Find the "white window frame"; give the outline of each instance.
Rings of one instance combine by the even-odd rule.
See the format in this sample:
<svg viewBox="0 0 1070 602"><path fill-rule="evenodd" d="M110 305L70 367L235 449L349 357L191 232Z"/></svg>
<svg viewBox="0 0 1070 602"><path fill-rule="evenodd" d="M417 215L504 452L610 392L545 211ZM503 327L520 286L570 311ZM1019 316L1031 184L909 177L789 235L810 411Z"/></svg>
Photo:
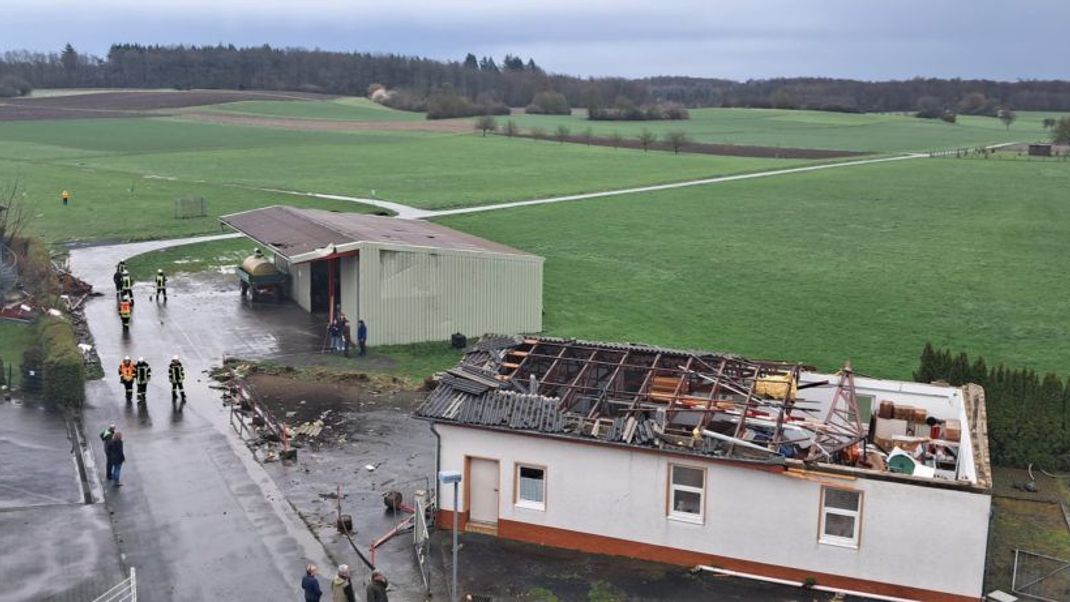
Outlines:
<svg viewBox="0 0 1070 602"><path fill-rule="evenodd" d="M829 545L858 549L860 542L862 515L864 496L863 491L842 487L821 486L819 533L819 543ZM826 519L829 514L853 518L853 535L849 538L826 534ZM831 490L842 491L856 494L858 502L855 510L850 510L826 506L826 492Z"/></svg>
<svg viewBox="0 0 1070 602"><path fill-rule="evenodd" d="M668 497L667 501L668 509L667 518L677 521L699 524L703 524L705 516L705 490L707 478L707 472L705 467L670 463L668 473ZM673 504L676 491L695 493L700 496L698 515L688 512L677 511ZM702 487L696 487L674 483L673 476L676 468L680 468L699 471L702 475Z"/></svg>
<svg viewBox="0 0 1070 602"><path fill-rule="evenodd" d="M547 491L547 481L548 471L546 467L538 465L526 463L515 463L515 499L514 504L516 507L541 511L545 511L546 507ZM542 471L542 501L539 502L522 498L520 489L521 471L524 468Z"/></svg>

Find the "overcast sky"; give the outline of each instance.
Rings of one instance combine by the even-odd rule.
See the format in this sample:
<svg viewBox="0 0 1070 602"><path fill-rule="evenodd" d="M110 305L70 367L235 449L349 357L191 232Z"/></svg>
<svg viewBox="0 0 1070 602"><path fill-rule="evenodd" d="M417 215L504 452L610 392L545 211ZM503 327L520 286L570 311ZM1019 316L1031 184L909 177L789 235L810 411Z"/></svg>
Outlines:
<svg viewBox="0 0 1070 602"><path fill-rule="evenodd" d="M68 41L81 51L104 55L112 42L155 44L216 44L294 46L395 53L459 60L468 52L501 58L506 52L532 58L549 71L579 75L685 75L742 79L787 76L826 76L865 79L899 79L919 76L1006 79L1067 79L1070 75L1067 23L1070 19L1070 0L519 0L0 0L0 49L58 50Z"/></svg>

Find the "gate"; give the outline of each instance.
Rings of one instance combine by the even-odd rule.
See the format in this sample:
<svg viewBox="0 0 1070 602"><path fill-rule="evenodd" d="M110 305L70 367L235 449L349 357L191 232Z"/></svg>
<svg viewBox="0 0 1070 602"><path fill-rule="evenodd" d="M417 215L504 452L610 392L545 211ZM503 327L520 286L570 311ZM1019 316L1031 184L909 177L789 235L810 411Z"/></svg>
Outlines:
<svg viewBox="0 0 1070 602"><path fill-rule="evenodd" d="M1012 578L1012 593L1029 598L1046 602L1057 602L1070 600L1070 561L1016 549L1015 554L1014 570Z"/></svg>

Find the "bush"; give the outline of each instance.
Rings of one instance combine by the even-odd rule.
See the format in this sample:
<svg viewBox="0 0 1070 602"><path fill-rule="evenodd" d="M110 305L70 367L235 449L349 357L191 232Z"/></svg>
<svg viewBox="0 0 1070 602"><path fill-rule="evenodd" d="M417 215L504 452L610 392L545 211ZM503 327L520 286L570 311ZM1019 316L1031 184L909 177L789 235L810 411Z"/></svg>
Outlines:
<svg viewBox="0 0 1070 602"><path fill-rule="evenodd" d="M537 93L534 97L533 100L526 108L526 112L530 114L540 114L571 115L571 108L565 96L557 92L551 91Z"/></svg>
<svg viewBox="0 0 1070 602"><path fill-rule="evenodd" d="M32 91L32 87L29 82L22 78L17 76L8 74L0 77L0 97L15 97L26 96Z"/></svg>
<svg viewBox="0 0 1070 602"><path fill-rule="evenodd" d="M940 116L940 119L946 122L951 123L957 123L957 116L954 112L946 111Z"/></svg>
<svg viewBox="0 0 1070 602"><path fill-rule="evenodd" d="M1052 129L1052 141L1056 144L1070 144L1070 117L1062 117L1054 125Z"/></svg>
<svg viewBox="0 0 1070 602"><path fill-rule="evenodd" d="M464 117L483 115L508 115L510 111L509 107L499 102L475 103L463 96L454 92L446 91L435 92L428 100L426 108L427 112L427 119L440 119Z"/></svg>
<svg viewBox="0 0 1070 602"><path fill-rule="evenodd" d="M57 317L47 316L38 321L38 336L43 354L41 365L43 380L42 392L46 399L72 407L79 406L83 403L85 396L85 370L82 354L76 343L74 331L69 321Z"/></svg>
<svg viewBox="0 0 1070 602"><path fill-rule="evenodd" d="M676 103L662 103L637 107L629 101L625 102L620 98L613 108L595 107L588 108L588 120L629 121L670 120L685 120L690 118L688 110L684 107Z"/></svg>

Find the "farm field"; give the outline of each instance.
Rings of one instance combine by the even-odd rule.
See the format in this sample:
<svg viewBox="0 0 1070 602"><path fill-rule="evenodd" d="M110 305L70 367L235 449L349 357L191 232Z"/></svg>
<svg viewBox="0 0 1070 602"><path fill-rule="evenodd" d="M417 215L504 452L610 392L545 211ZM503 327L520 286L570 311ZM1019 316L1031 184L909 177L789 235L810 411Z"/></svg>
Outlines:
<svg viewBox="0 0 1070 602"><path fill-rule="evenodd" d="M264 116L312 119L322 119L352 121L420 121L425 120L424 114L391 109L363 98L345 97L329 100L291 101L244 101L211 106L207 110Z"/></svg>
<svg viewBox="0 0 1070 602"><path fill-rule="evenodd" d="M956 125L899 114L859 114L769 109L690 109L691 119L679 121L629 122L587 121L585 110L574 110L572 116L534 115L520 114L509 117L525 131L538 126L551 133L560 125L566 125L575 135L590 127L596 135L604 136L616 132L633 139L645 128L662 136L669 131L685 131L695 142L876 152L919 152L1018 141L1032 141L1047 137L1041 121L1050 114L1022 112L1008 131L997 118L960 116Z"/></svg>
<svg viewBox="0 0 1070 602"><path fill-rule="evenodd" d="M920 159L646 194L453 217L440 220L443 224L545 256L544 326L548 334L602 340L640 341L658 345L730 351L757 358L798 360L832 371L849 358L861 373L909 380L924 343L966 350L989 361L1063 373L1070 360L1070 283L1060 276L1070 251L1070 206L1064 201L1070 174L1067 163Z"/></svg>
<svg viewBox="0 0 1070 602"><path fill-rule="evenodd" d="M181 122L167 119L104 119L0 123L0 157L9 161L0 167L0 179L20 174L35 196L51 189L40 198L52 199L79 180L61 177L72 169L94 174L118 190L143 177L176 179L170 189L175 191L196 188L197 183L283 189L355 196L372 196L428 208L454 207L669 182L801 165L802 161L692 155L634 151L500 137L480 137L476 132L454 135L401 132L310 132Z"/></svg>

